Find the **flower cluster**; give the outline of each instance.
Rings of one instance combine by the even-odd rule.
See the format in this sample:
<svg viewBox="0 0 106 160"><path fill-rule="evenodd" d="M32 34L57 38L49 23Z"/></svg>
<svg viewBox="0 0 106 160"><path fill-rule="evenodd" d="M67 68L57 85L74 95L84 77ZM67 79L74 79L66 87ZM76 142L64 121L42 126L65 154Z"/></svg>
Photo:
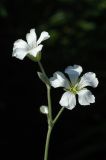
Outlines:
<svg viewBox="0 0 106 160"><path fill-rule="evenodd" d="M96 77L95 73L91 72L89 72L80 77L80 75L82 72L82 67L78 65L73 65L75 66L69 66L65 69L65 73L68 74L69 78L69 79L61 72L59 71L55 72L51 78L49 79L51 86L55 88L62 87L64 88L65 92L62 96L59 103L61 106L66 107L66 108L71 110L72 109L76 106L76 95L78 95L78 100L81 105L90 105L90 103L94 103L95 102L95 98L91 91L86 88L88 86L95 87L93 88L97 87L98 83L98 79ZM31 33L26 34L26 38L27 42L21 39L15 41L13 48L13 52L12 56L13 56L21 60L23 60L25 56L30 56L35 58L36 59L39 55L41 52L43 45L40 43L45 40L46 40L51 37L50 36L48 32L44 31L41 34L38 40L37 41L37 36L35 32L35 29L31 29L30 32ZM48 108L43 106L40 110L42 112L47 114L48 113L47 109Z"/></svg>
<svg viewBox="0 0 106 160"><path fill-rule="evenodd" d="M13 52L12 56L13 56L21 60L23 60L25 56L29 57L32 61L38 62L41 72L37 72L39 77L46 86L47 90L47 105L43 105L39 108L41 113L46 115L47 117L48 129L46 139L44 156L44 160L48 160L48 153L50 138L50 136L55 124L64 110L66 108L72 110L76 105L76 95L78 95L78 100L79 104L85 106L95 102L95 96L91 93L92 92L85 87L89 86L95 88L98 84L98 79L96 78L96 74L92 72L88 72L81 76L80 76L83 70L81 66L80 65L68 66L65 70L66 77L62 72L58 71L53 74L53 77L49 78L48 77L41 63L41 51L43 46L41 42L49 38L50 36L48 32L44 31L41 34L38 40L37 41L37 36L35 32L35 29L31 29L29 33L26 36L26 38L27 42L21 39L15 41L13 48ZM65 92L62 96L59 102L60 105L62 106L58 113L57 113L55 117L52 113L51 91L51 90L51 86L55 88L61 87L63 88Z"/></svg>

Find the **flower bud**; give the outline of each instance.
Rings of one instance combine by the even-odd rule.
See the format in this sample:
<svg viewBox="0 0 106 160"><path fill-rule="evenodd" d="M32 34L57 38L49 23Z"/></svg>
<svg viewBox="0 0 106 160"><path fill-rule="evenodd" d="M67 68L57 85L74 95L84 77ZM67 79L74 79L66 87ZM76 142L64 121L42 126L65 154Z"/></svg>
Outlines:
<svg viewBox="0 0 106 160"><path fill-rule="evenodd" d="M48 107L43 105L40 107L40 112L44 114L48 114Z"/></svg>

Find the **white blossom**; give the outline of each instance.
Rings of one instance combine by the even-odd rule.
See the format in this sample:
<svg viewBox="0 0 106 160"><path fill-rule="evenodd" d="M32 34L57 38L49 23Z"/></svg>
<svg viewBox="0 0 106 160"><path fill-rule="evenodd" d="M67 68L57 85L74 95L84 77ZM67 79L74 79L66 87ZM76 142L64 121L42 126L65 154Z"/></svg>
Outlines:
<svg viewBox="0 0 106 160"><path fill-rule="evenodd" d="M50 78L51 87L52 85L55 88L59 87L63 87L65 91L62 96L59 102L60 105L67 108L68 109L73 109L76 105L76 95L78 95L78 100L81 106L82 105L90 105L90 103L94 103L95 101L95 96L91 93L92 92L85 87L90 86L96 88L98 84L98 79L96 78L96 74L92 72L88 72L85 74L80 78L80 74L82 73L82 67L78 65L73 65L75 66L69 66L65 69L65 73L68 74L69 78L69 81L63 73L58 71L53 74L53 77Z"/></svg>
<svg viewBox="0 0 106 160"><path fill-rule="evenodd" d="M13 56L21 60L22 60L26 57L25 56L29 55L35 57L35 59L40 52L41 52L43 45L42 46L41 42L49 38L50 36L48 32L44 31L42 32L38 40L37 41L37 36L35 30L36 29L32 29L29 31L31 32L26 34L26 38L27 42L21 39L18 39L18 40L14 42L13 51L12 57Z"/></svg>

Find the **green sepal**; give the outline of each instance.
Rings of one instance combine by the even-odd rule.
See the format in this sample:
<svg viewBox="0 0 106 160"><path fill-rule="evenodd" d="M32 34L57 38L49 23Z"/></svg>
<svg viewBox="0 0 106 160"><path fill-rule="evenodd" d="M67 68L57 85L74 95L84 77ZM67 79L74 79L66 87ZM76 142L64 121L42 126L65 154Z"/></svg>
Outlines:
<svg viewBox="0 0 106 160"><path fill-rule="evenodd" d="M41 59L41 53L42 52L38 53L36 57L33 56L29 54L27 56L28 58L35 62L39 62Z"/></svg>

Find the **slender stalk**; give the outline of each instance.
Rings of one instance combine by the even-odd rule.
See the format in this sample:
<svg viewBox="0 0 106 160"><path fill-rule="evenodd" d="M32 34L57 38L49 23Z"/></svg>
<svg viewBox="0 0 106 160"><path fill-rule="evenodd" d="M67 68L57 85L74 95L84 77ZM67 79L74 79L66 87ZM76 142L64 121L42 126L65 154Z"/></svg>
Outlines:
<svg viewBox="0 0 106 160"><path fill-rule="evenodd" d="M55 124L64 110L64 107L62 107L56 116L53 121L53 126Z"/></svg>
<svg viewBox="0 0 106 160"><path fill-rule="evenodd" d="M38 64L43 74L47 77L47 76L43 67L40 61L38 61Z"/></svg>
<svg viewBox="0 0 106 160"><path fill-rule="evenodd" d="M61 108L57 115L54 119L53 121L52 116L52 111L51 96L51 86L49 84L49 80L42 65L40 61L38 61L38 64L41 70L41 71L46 78L48 83L46 83L47 90L47 94L48 108L48 113L47 117L48 123L48 128L46 140L45 147L44 160L48 160L48 154L50 139L51 133L54 125L57 121L62 112L63 112L64 108Z"/></svg>
<svg viewBox="0 0 106 160"><path fill-rule="evenodd" d="M53 124L52 119L52 113L51 98L51 92L50 94L51 90L51 86L47 84L46 83L47 90L47 94L48 108L48 113L47 117L48 123L48 129L47 134L45 147L44 160L48 160L48 155L49 145L51 132L53 127L52 122ZM40 61L38 61L38 64L42 72L48 81L49 81L45 71Z"/></svg>
<svg viewBox="0 0 106 160"><path fill-rule="evenodd" d="M40 69L43 74L45 81L43 82L47 85L46 86L48 85L51 86L50 83L49 78L47 76L42 64L39 60L38 62L38 66L39 64Z"/></svg>
<svg viewBox="0 0 106 160"><path fill-rule="evenodd" d="M51 94L50 90L51 92L51 88L48 84L47 87L47 92L48 106L48 125L51 126L52 126L52 111L51 98Z"/></svg>
<svg viewBox="0 0 106 160"><path fill-rule="evenodd" d="M48 153L49 147L50 137L52 129L52 127L49 127L48 130L46 140L45 149L44 160L48 160Z"/></svg>
<svg viewBox="0 0 106 160"><path fill-rule="evenodd" d="M51 93L50 95L51 88L48 84L47 86L47 93L48 107L48 116L47 114L48 120L48 130L47 134L45 147L44 160L48 160L48 151L49 147L50 137L53 126L52 123L53 125L52 118L52 112L51 99Z"/></svg>

